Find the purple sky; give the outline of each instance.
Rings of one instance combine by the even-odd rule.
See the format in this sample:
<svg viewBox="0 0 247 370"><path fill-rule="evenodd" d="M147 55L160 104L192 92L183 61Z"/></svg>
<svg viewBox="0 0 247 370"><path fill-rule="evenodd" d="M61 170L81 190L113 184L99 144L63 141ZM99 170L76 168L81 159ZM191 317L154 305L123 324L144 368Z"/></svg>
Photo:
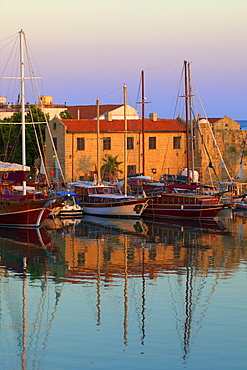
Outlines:
<svg viewBox="0 0 247 370"><path fill-rule="evenodd" d="M101 104L121 104L123 100L122 87L125 82L127 86L128 103L141 111L140 106L135 104L142 98L138 95L141 71L145 70L145 83L146 97L151 103L146 105L146 117L151 112L157 112L160 118L172 118L181 112L174 108L184 60L190 61L192 74L194 80L205 110L208 117L221 117L227 115L234 119L247 119L246 101L247 97L247 48L247 24L246 20L247 8L247 1L221 1L213 0L204 1L176 0L168 1L114 0L110 1L100 0L73 0L67 1L59 0L0 0L0 41L4 40L13 35L17 35L21 28L25 31L29 47L35 60L35 74L42 75L41 95L53 95L53 101L57 104L65 102L69 105L95 104L96 98L100 98ZM0 76L6 76L5 63L9 53L3 46L7 41L0 43ZM8 96L8 100L13 101L5 83L0 83L0 96ZM201 113L201 107L197 106L198 112Z"/></svg>

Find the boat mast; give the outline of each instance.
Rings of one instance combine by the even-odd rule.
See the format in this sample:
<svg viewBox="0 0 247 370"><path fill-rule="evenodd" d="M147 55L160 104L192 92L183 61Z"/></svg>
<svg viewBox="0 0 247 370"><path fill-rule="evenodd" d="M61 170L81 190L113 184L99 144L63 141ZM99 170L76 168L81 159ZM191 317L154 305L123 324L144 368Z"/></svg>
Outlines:
<svg viewBox="0 0 247 370"><path fill-rule="evenodd" d="M21 78L21 104L22 124L22 170L25 174L26 168L26 150L25 129L25 86L24 65L24 42L25 34L23 30L21 30L20 33L20 48ZM26 195L26 180L27 179L23 180L23 195Z"/></svg>
<svg viewBox="0 0 247 370"><path fill-rule="evenodd" d="M143 167L142 168L142 173L144 177L145 175L145 139L144 134L145 130L144 125L145 107L145 98L144 81L144 71L143 69L141 73L142 87L142 163Z"/></svg>
<svg viewBox="0 0 247 370"><path fill-rule="evenodd" d="M97 184L99 185L101 181L100 166L100 129L99 112L99 108L100 100L98 97L96 101L97 109Z"/></svg>
<svg viewBox="0 0 247 370"><path fill-rule="evenodd" d="M187 183L190 184L190 154L189 135L189 131L188 112L188 86L187 65L187 61L184 61L185 80L185 104L186 122L186 147L187 165Z"/></svg>
<svg viewBox="0 0 247 370"><path fill-rule="evenodd" d="M142 93L142 97L141 102L137 102L137 104L141 104L142 106L142 126L141 133L142 139L141 137L140 143L142 140L142 145L140 145L140 148L142 147L142 150L140 149L140 154L142 157L142 162L140 165L140 171L142 167L142 175L144 176L145 174L145 104L149 103L151 103L146 101L145 95L144 76L144 70L142 70L141 73L141 79ZM142 163L142 166L141 165Z"/></svg>
<svg viewBox="0 0 247 370"><path fill-rule="evenodd" d="M126 85L123 86L124 104L124 193L125 197L127 194L127 125L126 108L126 104L127 106L126 99Z"/></svg>
<svg viewBox="0 0 247 370"><path fill-rule="evenodd" d="M190 63L188 63L188 75L189 93L189 98L190 116L190 140L191 146L190 144L191 154L191 164L192 174L191 178L193 183L195 181L194 162L194 131L193 127L192 110L192 87L191 78Z"/></svg>
<svg viewBox="0 0 247 370"><path fill-rule="evenodd" d="M23 260L23 283L22 292L23 296L22 303L22 348L21 360L22 368L24 370L26 369L26 365L27 359L26 360L27 349L26 342L27 332L26 305L26 295L27 275L27 257L24 257Z"/></svg>

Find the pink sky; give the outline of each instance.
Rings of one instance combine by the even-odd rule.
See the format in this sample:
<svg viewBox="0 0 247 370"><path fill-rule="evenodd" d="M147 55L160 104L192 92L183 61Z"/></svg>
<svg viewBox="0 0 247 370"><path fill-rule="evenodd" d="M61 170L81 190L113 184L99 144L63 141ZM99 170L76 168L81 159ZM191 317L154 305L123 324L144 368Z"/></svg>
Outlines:
<svg viewBox="0 0 247 370"><path fill-rule="evenodd" d="M101 104L122 104L122 85L127 84L128 103L140 110L140 106L136 105L136 101L140 100L138 93L141 70L145 70L145 87L147 100L152 102L146 106L146 116L150 112L157 112L160 118L173 118L176 95L184 60L191 62L191 71L208 117L220 117L227 115L234 119L247 119L246 101L247 97L247 76L246 61L247 27L246 23L247 1L199 1L181 0L165 1L117 0L107 1L101 0L93 1L73 0L67 1L59 0L0 0L0 41L23 29L38 67L38 74L42 76L42 87L41 94L53 96L54 103L62 103L66 101L68 105L85 104L94 104L97 97L101 98ZM0 43L0 77L2 74L7 52ZM1 84L0 96L7 96Z"/></svg>

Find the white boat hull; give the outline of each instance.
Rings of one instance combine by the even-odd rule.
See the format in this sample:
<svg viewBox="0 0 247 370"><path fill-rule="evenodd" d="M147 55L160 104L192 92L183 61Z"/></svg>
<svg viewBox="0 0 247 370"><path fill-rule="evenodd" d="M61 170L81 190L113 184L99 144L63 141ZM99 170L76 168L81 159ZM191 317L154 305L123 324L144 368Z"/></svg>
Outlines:
<svg viewBox="0 0 247 370"><path fill-rule="evenodd" d="M98 204L90 205L83 204L83 213L86 214L95 215L103 217L103 216L112 217L129 217L136 218L140 217L142 213L147 206L147 200L143 200L142 202L133 202L135 201L126 202L126 204L123 203L116 205L113 203L106 206L106 204L102 205Z"/></svg>

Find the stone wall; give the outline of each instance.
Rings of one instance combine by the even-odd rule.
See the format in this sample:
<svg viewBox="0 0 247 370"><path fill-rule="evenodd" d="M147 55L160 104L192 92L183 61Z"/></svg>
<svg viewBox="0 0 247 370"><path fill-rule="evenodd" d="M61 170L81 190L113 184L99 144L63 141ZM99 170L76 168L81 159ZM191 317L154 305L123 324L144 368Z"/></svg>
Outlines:
<svg viewBox="0 0 247 370"><path fill-rule="evenodd" d="M227 172L222 165L221 155L231 177L235 179L238 175L241 155L243 147L243 143L246 136L246 131L240 130L240 124L226 116L213 124L210 124L211 131L208 124L204 123L200 125L200 128L195 128L195 167L202 175L202 182L210 183L212 176L213 181L217 180L217 176L220 181L224 181L228 180L228 176ZM243 163L244 177L247 178L247 162L244 156ZM210 161L214 169L208 167L210 163ZM214 134L215 142L213 138L212 133Z"/></svg>
<svg viewBox="0 0 247 370"><path fill-rule="evenodd" d="M200 173L200 182L211 184L211 179L214 183L216 180L223 181L228 180L228 175L225 169L221 165L221 161L220 152L229 172L231 177L235 179L238 175L240 160L243 148L243 143L246 137L247 132L240 130L240 125L227 116L210 124L202 123L197 127L195 127L194 137L194 159L195 169ZM90 171L96 171L97 155L97 137L95 132L82 132L68 133L64 123L55 117L49 124L52 136L57 138L57 150L59 159L65 178L65 182L75 181ZM145 175L151 176L157 180L164 174L173 174L180 175L183 169L186 168L186 141L185 132L162 132L145 132ZM100 134L100 145L101 151L100 158L106 158L107 155L118 156L118 162L124 162L124 132L106 132ZM129 131L127 137L133 137L134 145L134 149L127 150L128 162L128 166L135 166L137 173L142 173L143 164L142 151L142 136L141 132L135 131ZM46 136L46 146L48 173L55 165L55 161L54 154L47 131ZM103 150L103 137L111 137L111 150ZM85 138L85 150L77 150L77 138ZM156 137L156 149L149 149L149 137ZM174 137L181 136L180 149L174 149ZM243 157L243 166L244 178L247 179L247 157ZM123 163L120 168L123 172L124 168ZM213 140L212 132L216 140ZM102 166L102 160L100 166Z"/></svg>

